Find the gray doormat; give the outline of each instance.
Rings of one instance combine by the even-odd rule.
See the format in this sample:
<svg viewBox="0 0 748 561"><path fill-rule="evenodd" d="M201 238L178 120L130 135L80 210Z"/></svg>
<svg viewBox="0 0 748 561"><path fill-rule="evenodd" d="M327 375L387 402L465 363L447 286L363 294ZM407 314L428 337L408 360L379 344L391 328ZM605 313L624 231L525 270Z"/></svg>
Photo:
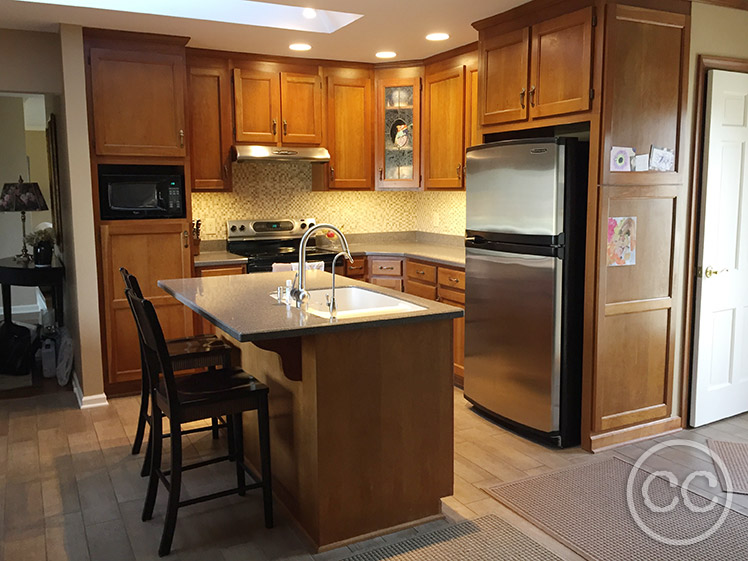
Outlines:
<svg viewBox="0 0 748 561"><path fill-rule="evenodd" d="M633 479L632 494L635 511L649 530L644 530L635 520L629 508L627 497L627 483L634 466L618 458L609 458L486 489L489 494L569 547L583 557L592 561L745 561L748 557L748 518L729 509L720 527L704 540L696 541L716 525L725 511L719 504L709 512L694 512L686 506L686 498L697 508L706 508L712 500L676 485L671 486L668 480L639 469ZM647 480L650 505L664 507L678 500L671 512L655 513L645 504L644 491ZM696 542L685 545L677 545L655 539L655 535L671 540Z"/></svg>
<svg viewBox="0 0 748 561"><path fill-rule="evenodd" d="M408 539L401 542L348 557L343 561L452 561L456 560L477 561L561 561L561 559L515 528L494 515L487 515L477 519L465 521L425 534Z"/></svg>
<svg viewBox="0 0 748 561"><path fill-rule="evenodd" d="M724 463L732 485L732 490L728 489L721 470L718 465L716 471L719 477L722 488L725 492L733 491L733 493L748 494L748 444L733 442L712 440L708 440L709 448L719 456Z"/></svg>

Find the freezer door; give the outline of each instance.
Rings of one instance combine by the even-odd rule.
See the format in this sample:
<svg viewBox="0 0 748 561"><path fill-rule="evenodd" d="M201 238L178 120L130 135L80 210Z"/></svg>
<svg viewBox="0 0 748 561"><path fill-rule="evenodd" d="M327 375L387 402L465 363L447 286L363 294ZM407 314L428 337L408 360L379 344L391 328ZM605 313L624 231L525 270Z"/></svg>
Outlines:
<svg viewBox="0 0 748 561"><path fill-rule="evenodd" d="M513 143L489 144L469 151L466 158L467 174L467 229L501 233L543 235L557 235L563 231L565 146L553 142L535 143Z"/></svg>
<svg viewBox="0 0 748 561"><path fill-rule="evenodd" d="M559 258L466 248L466 322L464 391L466 397L482 407L502 417L542 432L553 432L559 429L561 348L561 293L563 261Z"/></svg>

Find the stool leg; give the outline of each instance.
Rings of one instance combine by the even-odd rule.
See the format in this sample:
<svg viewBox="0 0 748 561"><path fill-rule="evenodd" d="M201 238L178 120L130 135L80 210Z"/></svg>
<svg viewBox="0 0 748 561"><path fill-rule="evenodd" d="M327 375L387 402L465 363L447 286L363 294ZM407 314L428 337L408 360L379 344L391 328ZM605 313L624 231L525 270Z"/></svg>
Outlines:
<svg viewBox="0 0 748 561"><path fill-rule="evenodd" d="M181 424L173 419L171 419L171 467L169 495L167 505L167 509L162 537L159 549L159 556L164 556L169 554L171 547L175 530L180 499L181 485L182 459L182 441Z"/></svg>
<svg viewBox="0 0 748 561"><path fill-rule="evenodd" d="M158 472L160 471L162 454L163 435L162 416L160 409L156 406L154 401L154 405L152 408L151 429L149 439L149 445L151 449L151 460L148 485L145 502L142 515L142 520L146 521L152 518L154 508L158 490L159 481Z"/></svg>
<svg viewBox="0 0 748 561"><path fill-rule="evenodd" d="M147 443L145 456L143 464L140 473L141 477L145 477L151 474L152 466L152 458L153 456L152 451L153 429L151 426L149 430Z"/></svg>
<svg viewBox="0 0 748 561"><path fill-rule="evenodd" d="M219 438L219 429L218 418L214 417L212 419L212 436L214 440L218 440Z"/></svg>
<svg viewBox="0 0 748 561"><path fill-rule="evenodd" d="M145 373L141 373L141 401L135 437L132 448L132 454L135 455L139 454L141 449L148 412L149 390ZM143 362L141 357L141 359L141 365Z"/></svg>
<svg viewBox="0 0 748 561"><path fill-rule="evenodd" d="M226 419L227 440L229 460L232 461L236 461L235 446L234 427L231 421L231 416L227 414Z"/></svg>
<svg viewBox="0 0 748 561"><path fill-rule="evenodd" d="M272 528L274 524L273 514L272 484L269 427L269 415L268 410L267 393L260 400L258 411L258 419L259 437L261 461L261 470L264 510L265 524L266 528Z"/></svg>
<svg viewBox="0 0 748 561"><path fill-rule="evenodd" d="M243 436L243 426L242 413L228 416L228 422L232 424L234 428L233 433L234 439L235 463L236 469L238 494L243 497L246 492L246 483L244 465Z"/></svg>

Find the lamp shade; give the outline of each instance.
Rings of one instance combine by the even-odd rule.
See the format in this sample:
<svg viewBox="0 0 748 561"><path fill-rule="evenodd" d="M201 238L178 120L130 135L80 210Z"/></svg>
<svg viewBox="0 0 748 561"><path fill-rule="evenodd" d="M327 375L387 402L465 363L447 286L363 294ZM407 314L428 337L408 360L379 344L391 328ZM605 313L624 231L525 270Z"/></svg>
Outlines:
<svg viewBox="0 0 748 561"><path fill-rule="evenodd" d="M20 176L17 183L5 183L0 194L0 212L42 211L49 210L38 183L33 182L25 183Z"/></svg>

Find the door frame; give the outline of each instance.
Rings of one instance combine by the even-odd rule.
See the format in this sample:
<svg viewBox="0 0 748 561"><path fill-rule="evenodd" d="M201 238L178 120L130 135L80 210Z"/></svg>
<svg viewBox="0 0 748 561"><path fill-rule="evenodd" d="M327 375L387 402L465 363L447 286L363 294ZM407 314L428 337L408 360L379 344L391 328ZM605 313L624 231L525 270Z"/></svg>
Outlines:
<svg viewBox="0 0 748 561"><path fill-rule="evenodd" d="M703 164L706 127L707 75L710 70L722 70L748 74L748 59L699 55L697 65L696 75L697 83L694 101L695 110L694 123L694 132L692 142L692 167L690 179L691 189L690 205L692 210L688 224L686 266L686 275L684 337L684 343L682 351L681 410L682 425L684 429L689 427L693 377L693 358L695 339L695 325L694 321L696 304L695 273L699 256L700 228L702 210L706 193L702 187Z"/></svg>

